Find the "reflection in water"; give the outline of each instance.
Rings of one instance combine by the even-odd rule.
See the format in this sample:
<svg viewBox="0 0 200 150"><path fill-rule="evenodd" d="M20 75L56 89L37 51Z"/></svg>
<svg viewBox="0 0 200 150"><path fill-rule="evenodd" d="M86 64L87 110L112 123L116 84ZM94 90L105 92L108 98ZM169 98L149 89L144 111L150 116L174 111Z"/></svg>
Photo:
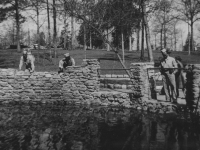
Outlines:
<svg viewBox="0 0 200 150"><path fill-rule="evenodd" d="M199 120L194 116L186 114L182 114L178 116L161 116L153 114L144 113L129 109L115 108L80 106L53 106L1 106L0 111L0 149L3 150L200 150L200 131Z"/></svg>

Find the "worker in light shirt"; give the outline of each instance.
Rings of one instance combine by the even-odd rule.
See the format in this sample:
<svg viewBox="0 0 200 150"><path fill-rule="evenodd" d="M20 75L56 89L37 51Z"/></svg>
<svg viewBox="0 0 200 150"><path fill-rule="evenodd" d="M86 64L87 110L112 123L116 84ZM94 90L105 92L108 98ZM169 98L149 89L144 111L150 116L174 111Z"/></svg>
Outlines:
<svg viewBox="0 0 200 150"><path fill-rule="evenodd" d="M161 49L161 52L163 57L160 62L161 71L163 83L164 91L165 91L166 101L172 101L173 103L177 103L177 99L176 86L175 74L177 71L177 69L173 69L173 68L177 68L177 64L175 59L174 58L169 56L171 50L163 48L165 49Z"/></svg>
<svg viewBox="0 0 200 150"><path fill-rule="evenodd" d="M31 53L30 49L29 48L25 48L24 50L23 48L23 54L20 59L19 68L19 70L22 70L22 66L25 65L25 71L29 71L31 73L35 71L35 67L34 62L35 62L35 58Z"/></svg>

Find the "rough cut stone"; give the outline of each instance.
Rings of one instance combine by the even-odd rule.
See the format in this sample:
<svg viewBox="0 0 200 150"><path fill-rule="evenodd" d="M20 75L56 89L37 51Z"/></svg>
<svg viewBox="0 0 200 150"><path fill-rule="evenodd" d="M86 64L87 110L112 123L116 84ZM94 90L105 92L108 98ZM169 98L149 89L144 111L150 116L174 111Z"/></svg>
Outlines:
<svg viewBox="0 0 200 150"><path fill-rule="evenodd" d="M57 101L71 103L69 102L79 103L107 105L113 105L127 107L137 108L145 110L150 110L155 112L156 109L164 109L169 107L167 106L165 107L161 105L151 104L150 106L148 99L149 89L147 68L154 66L150 63L132 63L130 69L131 69L130 73L132 74L131 80L124 81L124 84L118 84L110 83L110 87L116 88L131 89L133 90L131 96L127 93L117 92L109 92L107 91L99 92L100 87L106 87L105 84L100 84L98 70L99 66L99 62L95 59L85 59L81 66L77 67L71 67L67 68L63 74L59 74L56 72L35 72L32 74L26 73L22 71L11 70L4 69L0 69L0 82L4 82L0 86L0 101L3 100L7 102L10 101L24 101L36 103L57 103ZM196 73L194 73L194 77L193 81L197 82L199 79L198 75L200 69L196 69ZM196 84L190 88L194 90L194 94L196 97L198 92ZM125 78L129 79L127 75L112 75L112 77L118 77ZM111 77L111 75L106 75L103 77ZM200 68L198 65L196 68Z"/></svg>

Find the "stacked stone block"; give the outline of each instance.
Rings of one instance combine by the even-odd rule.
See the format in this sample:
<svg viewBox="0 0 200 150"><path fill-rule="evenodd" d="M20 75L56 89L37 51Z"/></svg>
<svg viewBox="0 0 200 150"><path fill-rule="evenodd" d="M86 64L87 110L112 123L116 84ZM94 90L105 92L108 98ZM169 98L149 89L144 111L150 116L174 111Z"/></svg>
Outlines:
<svg viewBox="0 0 200 150"><path fill-rule="evenodd" d="M92 94L96 102L98 102L98 104L100 104L104 106L116 106L129 107L127 108L131 107L132 102L131 102L130 98L129 93L124 93L115 91L111 92L107 91L100 91L98 92L93 92L93 94Z"/></svg>
<svg viewBox="0 0 200 150"><path fill-rule="evenodd" d="M150 91L149 86L150 88L149 83L149 75L148 68L152 68L153 67L153 63L132 63L130 68L131 70L132 77L131 80L133 85L132 89L133 95L133 97L138 98L143 98L141 99L146 100L150 99Z"/></svg>

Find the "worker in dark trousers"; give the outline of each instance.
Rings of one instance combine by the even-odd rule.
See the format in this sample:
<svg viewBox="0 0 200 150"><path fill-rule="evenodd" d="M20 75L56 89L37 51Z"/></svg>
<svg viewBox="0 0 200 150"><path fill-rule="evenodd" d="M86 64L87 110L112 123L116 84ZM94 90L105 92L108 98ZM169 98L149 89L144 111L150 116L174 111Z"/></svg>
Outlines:
<svg viewBox="0 0 200 150"><path fill-rule="evenodd" d="M64 54L65 57L59 61L59 69L58 73L59 73L63 72L66 67L71 66L75 66L75 60L68 54L70 53L68 53Z"/></svg>
<svg viewBox="0 0 200 150"><path fill-rule="evenodd" d="M156 85L156 82L153 76L151 76L149 81L150 85L151 97L153 99L157 99Z"/></svg>
<svg viewBox="0 0 200 150"><path fill-rule="evenodd" d="M23 55L21 56L19 66L19 70L21 70L24 63L25 67L25 71L29 71L30 73L34 72L35 68L34 61L35 63L35 58L31 53L30 49L24 49L23 51Z"/></svg>

